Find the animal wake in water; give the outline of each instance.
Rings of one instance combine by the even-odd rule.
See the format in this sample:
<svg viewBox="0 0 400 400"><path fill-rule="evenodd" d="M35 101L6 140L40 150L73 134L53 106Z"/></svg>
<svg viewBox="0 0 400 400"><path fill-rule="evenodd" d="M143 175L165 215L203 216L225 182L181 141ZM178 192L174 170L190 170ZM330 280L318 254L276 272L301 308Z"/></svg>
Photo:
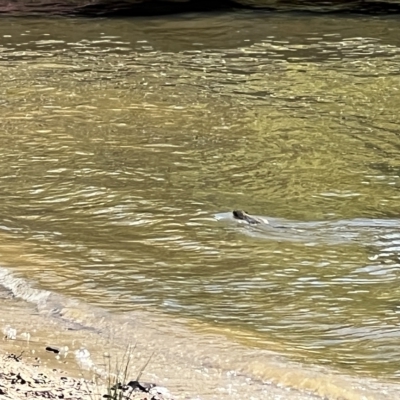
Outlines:
<svg viewBox="0 0 400 400"><path fill-rule="evenodd" d="M360 218L331 221L309 221L309 222L289 220L281 218L267 218L260 216L254 216L243 210L236 210L226 213L219 213L214 216L218 221L230 223L234 222L242 224L240 230L244 234L259 238L270 240L292 242L299 242L310 245L314 245L319 243L332 244L341 244L360 241L365 244L371 244L376 245L382 242L390 242L398 248L400 247L400 234L399 230L400 220L394 219L374 219Z"/></svg>

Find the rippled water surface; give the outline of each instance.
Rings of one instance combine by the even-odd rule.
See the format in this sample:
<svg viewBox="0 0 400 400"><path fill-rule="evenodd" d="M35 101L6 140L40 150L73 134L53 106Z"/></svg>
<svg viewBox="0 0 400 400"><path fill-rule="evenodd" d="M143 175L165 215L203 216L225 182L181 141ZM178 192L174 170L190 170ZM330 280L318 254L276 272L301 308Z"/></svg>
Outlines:
<svg viewBox="0 0 400 400"><path fill-rule="evenodd" d="M229 338L258 348L276 349L297 360L388 378L400 376L399 280L400 140L400 25L397 19L249 13L238 13L122 20L3 19L0 28L0 168L0 229L0 263L35 286L111 310L126 312L142 308L190 319L201 330L229 331ZM290 231L261 230L214 216L238 208L272 219L275 225L289 225Z"/></svg>

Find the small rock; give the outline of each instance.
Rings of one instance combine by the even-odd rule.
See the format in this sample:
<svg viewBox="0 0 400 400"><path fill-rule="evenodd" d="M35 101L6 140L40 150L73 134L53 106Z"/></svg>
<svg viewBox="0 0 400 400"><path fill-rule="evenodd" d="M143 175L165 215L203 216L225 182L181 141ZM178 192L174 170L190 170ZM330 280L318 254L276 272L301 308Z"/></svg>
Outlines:
<svg viewBox="0 0 400 400"><path fill-rule="evenodd" d="M22 377L20 373L18 373L17 378L18 383L23 384L25 384L27 381Z"/></svg>
<svg viewBox="0 0 400 400"><path fill-rule="evenodd" d="M56 354L60 353L60 349L57 347L51 346L47 346L46 349L46 351L55 353Z"/></svg>
<svg viewBox="0 0 400 400"><path fill-rule="evenodd" d="M7 339L15 340L17 336L17 330L13 328L8 325L2 330L5 336L6 340Z"/></svg>
<svg viewBox="0 0 400 400"><path fill-rule="evenodd" d="M165 399L169 399L172 397L171 394L167 388L159 386L153 386L149 391L150 394L154 396L160 395Z"/></svg>
<svg viewBox="0 0 400 400"><path fill-rule="evenodd" d="M137 381L131 381L126 385L129 386L135 391L149 392L152 387L153 389L156 385L153 383L148 383L142 382L144 383L140 383Z"/></svg>

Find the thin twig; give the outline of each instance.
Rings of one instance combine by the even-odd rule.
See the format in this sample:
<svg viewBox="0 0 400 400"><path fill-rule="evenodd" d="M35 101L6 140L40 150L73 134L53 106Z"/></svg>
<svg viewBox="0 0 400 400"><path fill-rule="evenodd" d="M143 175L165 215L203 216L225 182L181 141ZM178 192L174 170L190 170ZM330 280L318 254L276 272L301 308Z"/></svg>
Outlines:
<svg viewBox="0 0 400 400"><path fill-rule="evenodd" d="M139 372L138 377L137 375L136 381L139 382L139 378L140 379L143 372L149 363L154 354L155 354L155 349L152 354L150 356L146 363L141 369Z"/></svg>

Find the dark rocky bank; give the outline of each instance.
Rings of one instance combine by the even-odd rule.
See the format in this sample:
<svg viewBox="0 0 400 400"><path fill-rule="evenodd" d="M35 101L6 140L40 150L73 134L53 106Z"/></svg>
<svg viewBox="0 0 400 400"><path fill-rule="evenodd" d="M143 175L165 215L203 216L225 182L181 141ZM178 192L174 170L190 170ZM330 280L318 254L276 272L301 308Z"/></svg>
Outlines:
<svg viewBox="0 0 400 400"><path fill-rule="evenodd" d="M335 0L331 1L315 0L214 0L0 0L0 14L20 16L39 15L56 15L97 17L108 16L141 16L158 15L188 12L213 11L239 9L252 9L277 11L336 12L353 12L367 14L383 14L400 13L400 0L373 1L365 0Z"/></svg>

